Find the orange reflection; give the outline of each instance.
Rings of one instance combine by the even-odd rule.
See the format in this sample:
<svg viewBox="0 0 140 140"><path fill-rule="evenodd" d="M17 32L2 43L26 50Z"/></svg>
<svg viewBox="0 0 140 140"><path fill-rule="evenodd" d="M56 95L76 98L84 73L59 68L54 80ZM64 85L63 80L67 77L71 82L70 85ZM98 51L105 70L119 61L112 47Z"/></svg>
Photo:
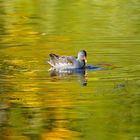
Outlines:
<svg viewBox="0 0 140 140"><path fill-rule="evenodd" d="M41 136L41 140L59 140L70 139L74 137L74 140L79 140L79 138L80 134L77 132L69 130L65 128L56 128L52 129L52 131L48 133L47 132L42 134Z"/></svg>

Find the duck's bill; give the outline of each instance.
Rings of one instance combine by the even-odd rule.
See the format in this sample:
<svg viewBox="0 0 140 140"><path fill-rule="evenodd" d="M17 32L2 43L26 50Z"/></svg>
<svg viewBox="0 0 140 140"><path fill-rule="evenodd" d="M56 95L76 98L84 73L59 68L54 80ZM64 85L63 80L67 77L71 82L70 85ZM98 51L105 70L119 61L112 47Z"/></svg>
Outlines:
<svg viewBox="0 0 140 140"><path fill-rule="evenodd" d="M85 63L87 63L87 59L85 57Z"/></svg>

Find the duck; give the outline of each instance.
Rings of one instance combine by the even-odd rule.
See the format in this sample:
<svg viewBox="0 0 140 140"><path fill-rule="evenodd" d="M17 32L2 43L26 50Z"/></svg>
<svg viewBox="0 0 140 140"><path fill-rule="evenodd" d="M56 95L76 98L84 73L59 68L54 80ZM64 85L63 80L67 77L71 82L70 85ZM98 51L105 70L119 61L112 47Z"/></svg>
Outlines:
<svg viewBox="0 0 140 140"><path fill-rule="evenodd" d="M79 50L77 57L71 56L60 56L52 53L50 55L49 53L50 59L49 61L46 61L51 65L53 69L79 69L84 68L86 67L87 59L86 60L87 56L87 52L85 50L81 50L80 52Z"/></svg>

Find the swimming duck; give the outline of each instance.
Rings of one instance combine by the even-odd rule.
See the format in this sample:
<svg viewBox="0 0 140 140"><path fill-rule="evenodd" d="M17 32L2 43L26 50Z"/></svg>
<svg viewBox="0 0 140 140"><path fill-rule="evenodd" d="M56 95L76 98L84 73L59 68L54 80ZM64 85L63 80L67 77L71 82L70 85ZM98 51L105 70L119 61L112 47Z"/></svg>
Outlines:
<svg viewBox="0 0 140 140"><path fill-rule="evenodd" d="M55 69L72 69L81 68L85 68L87 60L86 62L86 60L87 54L85 50L81 50L80 52L79 50L77 57L71 56L59 56L55 54L49 54L50 58L51 59L47 62Z"/></svg>

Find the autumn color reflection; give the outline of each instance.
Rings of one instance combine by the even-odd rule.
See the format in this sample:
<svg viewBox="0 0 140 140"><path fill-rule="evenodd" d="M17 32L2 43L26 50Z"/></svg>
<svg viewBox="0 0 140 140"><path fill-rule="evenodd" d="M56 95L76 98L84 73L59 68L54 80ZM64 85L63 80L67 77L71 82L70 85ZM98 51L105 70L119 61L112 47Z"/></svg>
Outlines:
<svg viewBox="0 0 140 140"><path fill-rule="evenodd" d="M69 1L59 0L0 0L0 140L91 140L140 140L140 113L139 109L140 103L139 93L140 81L139 75L140 63L139 65L140 57L140 28L139 24L140 10L140 0L79 0L80 1L73 0ZM54 53L62 55L73 55L84 48L88 53L88 64L94 65L99 64L98 66L106 68L101 71L88 71L84 70L80 72L70 71L48 71L50 67L46 62L50 53Z"/></svg>

